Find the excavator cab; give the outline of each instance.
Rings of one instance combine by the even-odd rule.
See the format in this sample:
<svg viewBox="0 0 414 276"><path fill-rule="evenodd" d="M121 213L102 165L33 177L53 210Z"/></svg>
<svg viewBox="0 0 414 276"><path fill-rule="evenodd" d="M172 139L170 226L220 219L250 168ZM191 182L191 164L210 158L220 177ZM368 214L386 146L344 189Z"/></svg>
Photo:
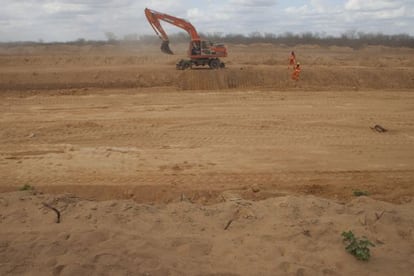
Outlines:
<svg viewBox="0 0 414 276"><path fill-rule="evenodd" d="M226 47L222 44L215 44L209 41L203 40L194 40L190 43L189 56L195 58L203 56L208 56L212 58L222 57L226 57L227 55L227 51Z"/></svg>
<svg viewBox="0 0 414 276"><path fill-rule="evenodd" d="M196 56L201 55L201 45L200 41L192 41L190 44L190 56Z"/></svg>

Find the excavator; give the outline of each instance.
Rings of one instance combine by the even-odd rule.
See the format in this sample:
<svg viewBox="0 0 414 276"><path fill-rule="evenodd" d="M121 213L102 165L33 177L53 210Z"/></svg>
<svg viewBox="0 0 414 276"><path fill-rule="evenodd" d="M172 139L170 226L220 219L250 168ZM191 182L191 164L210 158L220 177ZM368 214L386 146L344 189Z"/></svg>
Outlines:
<svg viewBox="0 0 414 276"><path fill-rule="evenodd" d="M217 69L224 68L225 64L219 59L227 56L227 48L222 43L214 43L201 39L195 28L191 23L184 19L175 17L170 15L146 8L145 10L145 14L151 26L162 41L161 48L161 52L168 54L173 54L173 53L169 46L169 38L167 34L161 26L161 20L176 26L187 31L191 39L188 52L189 59L181 59L176 65L176 69L183 70L191 68L195 66L203 66L207 65L212 69Z"/></svg>

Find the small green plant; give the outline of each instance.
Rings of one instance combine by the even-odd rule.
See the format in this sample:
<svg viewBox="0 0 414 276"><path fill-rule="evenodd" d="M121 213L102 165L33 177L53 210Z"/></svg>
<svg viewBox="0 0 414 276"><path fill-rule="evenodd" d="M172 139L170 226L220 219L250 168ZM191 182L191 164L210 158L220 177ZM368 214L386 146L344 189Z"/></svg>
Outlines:
<svg viewBox="0 0 414 276"><path fill-rule="evenodd" d="M354 196L358 196L356 197L363 196L367 196L370 194L366 191L356 190L353 191Z"/></svg>
<svg viewBox="0 0 414 276"><path fill-rule="evenodd" d="M19 190L22 191L27 191L35 189L34 188L34 187L28 184L23 185Z"/></svg>
<svg viewBox="0 0 414 276"><path fill-rule="evenodd" d="M345 230L342 234L343 240L347 245L345 249L351 254L355 256L358 260L367 261L370 259L370 246L375 247L375 245L370 241L364 237L363 238L365 239L360 239L356 237L355 236L352 231L345 232Z"/></svg>

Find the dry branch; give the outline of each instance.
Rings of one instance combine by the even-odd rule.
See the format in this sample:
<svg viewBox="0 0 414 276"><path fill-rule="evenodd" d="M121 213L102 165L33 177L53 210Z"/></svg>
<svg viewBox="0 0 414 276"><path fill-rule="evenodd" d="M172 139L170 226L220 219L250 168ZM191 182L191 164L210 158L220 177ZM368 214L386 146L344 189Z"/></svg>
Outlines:
<svg viewBox="0 0 414 276"><path fill-rule="evenodd" d="M231 219L231 221L230 219L224 229L225 230L227 230L230 226L233 221L233 219Z"/></svg>
<svg viewBox="0 0 414 276"><path fill-rule="evenodd" d="M373 127L371 127L371 129L380 133L383 133L388 131L388 130L384 128L380 125L376 125Z"/></svg>
<svg viewBox="0 0 414 276"><path fill-rule="evenodd" d="M61 215L59 210L58 210L54 207L48 204L43 202L42 204L44 204L42 205L52 210L56 213L57 217L56 223L60 223L60 221Z"/></svg>

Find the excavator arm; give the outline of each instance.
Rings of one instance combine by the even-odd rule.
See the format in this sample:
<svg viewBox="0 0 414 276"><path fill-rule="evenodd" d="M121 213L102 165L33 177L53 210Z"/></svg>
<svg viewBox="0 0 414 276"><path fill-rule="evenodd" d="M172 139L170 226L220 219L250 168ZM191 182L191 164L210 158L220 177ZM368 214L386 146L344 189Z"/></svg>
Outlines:
<svg viewBox="0 0 414 276"><path fill-rule="evenodd" d="M189 22L184 19L179 18L166 14L162 13L146 8L145 13L148 21L155 32L160 38L163 41L161 47L161 51L167 54L174 54L169 47L169 39L167 34L162 27L160 20L164 21L185 30L190 35L191 41L200 41L200 37L197 32L194 26Z"/></svg>

